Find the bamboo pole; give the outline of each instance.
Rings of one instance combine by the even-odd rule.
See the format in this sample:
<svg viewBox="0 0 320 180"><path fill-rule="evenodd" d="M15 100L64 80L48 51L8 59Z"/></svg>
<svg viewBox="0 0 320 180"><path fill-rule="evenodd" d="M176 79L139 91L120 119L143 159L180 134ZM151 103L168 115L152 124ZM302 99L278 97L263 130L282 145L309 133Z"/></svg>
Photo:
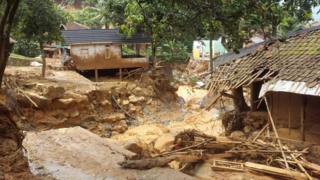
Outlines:
<svg viewBox="0 0 320 180"><path fill-rule="evenodd" d="M289 166L285 155L283 151L283 147L280 139L276 128L275 125L275 124L270 111L267 99L266 98L265 96L264 98L266 105L269 117L270 117L270 121L274 132L278 143L281 151L281 153L285 162L286 168L289 169Z"/></svg>

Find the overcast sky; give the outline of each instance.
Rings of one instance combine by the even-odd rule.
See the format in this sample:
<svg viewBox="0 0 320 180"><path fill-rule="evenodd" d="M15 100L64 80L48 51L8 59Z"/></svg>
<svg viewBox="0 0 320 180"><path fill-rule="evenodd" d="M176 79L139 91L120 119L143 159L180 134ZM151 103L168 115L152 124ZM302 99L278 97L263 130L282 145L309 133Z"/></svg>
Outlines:
<svg viewBox="0 0 320 180"><path fill-rule="evenodd" d="M314 8L313 11L313 16L314 20L320 20L320 14L316 13L319 11L320 7L316 7L318 8Z"/></svg>

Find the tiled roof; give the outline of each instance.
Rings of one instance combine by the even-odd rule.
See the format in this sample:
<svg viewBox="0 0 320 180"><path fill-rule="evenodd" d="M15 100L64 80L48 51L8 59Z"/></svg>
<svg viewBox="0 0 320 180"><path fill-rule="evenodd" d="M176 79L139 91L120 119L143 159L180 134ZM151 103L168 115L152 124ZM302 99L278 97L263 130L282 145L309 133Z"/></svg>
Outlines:
<svg viewBox="0 0 320 180"><path fill-rule="evenodd" d="M307 87L312 88L320 84L320 26L292 33L291 32L285 41L276 41L267 45L263 44L255 48L255 50L248 54L231 62L223 64L217 67L215 73L213 73L213 79L209 93L212 99L211 103L207 103L207 106L211 106L216 99L221 96L221 93L244 85L245 86L251 84L254 80L271 81L276 81L281 80L299 82L305 82Z"/></svg>
<svg viewBox="0 0 320 180"><path fill-rule="evenodd" d="M118 29L86 29L82 30L68 30L62 31L62 34L66 43L69 45L73 44L88 43L105 43L103 42L112 43L148 43L151 41L150 37L140 33L132 35L131 37L127 37L121 34Z"/></svg>

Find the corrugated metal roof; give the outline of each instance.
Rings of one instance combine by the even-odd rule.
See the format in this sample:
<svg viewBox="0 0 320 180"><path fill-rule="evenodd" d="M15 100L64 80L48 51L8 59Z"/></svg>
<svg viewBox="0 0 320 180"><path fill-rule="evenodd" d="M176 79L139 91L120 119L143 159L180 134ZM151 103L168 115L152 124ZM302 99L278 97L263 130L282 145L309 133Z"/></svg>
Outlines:
<svg viewBox="0 0 320 180"><path fill-rule="evenodd" d="M259 97L263 97L266 93L271 91L276 92L285 92L298 94L316 96L320 96L320 84L318 84L315 86L311 88L307 86L307 83L303 82L286 81L282 80L279 80L275 82L270 82L263 84L263 85L260 92Z"/></svg>
<svg viewBox="0 0 320 180"><path fill-rule="evenodd" d="M147 43L151 42L151 38L149 36L139 33L135 34L131 37L127 37L121 34L118 29L85 29L81 30L68 30L62 31L62 34L64 38L66 44L71 45L71 44L92 43L100 43L104 42L117 43Z"/></svg>

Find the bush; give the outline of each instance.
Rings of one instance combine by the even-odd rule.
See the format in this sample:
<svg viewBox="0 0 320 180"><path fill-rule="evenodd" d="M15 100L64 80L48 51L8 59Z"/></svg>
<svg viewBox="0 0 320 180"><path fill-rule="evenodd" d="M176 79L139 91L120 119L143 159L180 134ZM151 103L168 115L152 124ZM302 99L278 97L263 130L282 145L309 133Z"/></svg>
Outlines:
<svg viewBox="0 0 320 180"><path fill-rule="evenodd" d="M40 55L40 51L36 42L25 40L18 40L16 44L14 46L13 52L17 54L18 54L29 57L35 57Z"/></svg>
<svg viewBox="0 0 320 180"><path fill-rule="evenodd" d="M185 61L189 56L188 49L187 45L182 42L176 41L172 40L174 41L168 41L162 44L158 49L158 58L162 60L169 61Z"/></svg>

